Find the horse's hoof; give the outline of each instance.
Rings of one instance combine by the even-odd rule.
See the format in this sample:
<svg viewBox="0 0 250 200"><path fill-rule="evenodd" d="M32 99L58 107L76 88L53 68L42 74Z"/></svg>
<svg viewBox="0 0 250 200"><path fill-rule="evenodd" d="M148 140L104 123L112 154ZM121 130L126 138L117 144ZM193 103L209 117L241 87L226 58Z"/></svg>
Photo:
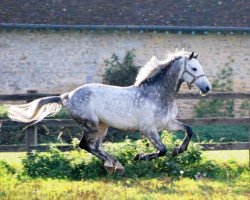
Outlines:
<svg viewBox="0 0 250 200"><path fill-rule="evenodd" d="M133 159L133 161L137 161L140 160L140 159L142 156L141 152L140 154L139 152Z"/></svg>
<svg viewBox="0 0 250 200"><path fill-rule="evenodd" d="M174 148L173 152L172 153L172 157L174 157L178 155L179 153L179 148Z"/></svg>
<svg viewBox="0 0 250 200"><path fill-rule="evenodd" d="M114 173L115 169L115 167L114 166L110 167L112 166L104 166L104 167L107 172L107 173L111 174Z"/></svg>
<svg viewBox="0 0 250 200"><path fill-rule="evenodd" d="M121 175L124 174L125 171L123 166L117 161L114 165L115 169L115 173L116 172Z"/></svg>
<svg viewBox="0 0 250 200"><path fill-rule="evenodd" d="M118 166L120 167L115 167L115 172L116 172L121 175L122 175L126 172L125 171L124 167L120 166L122 167Z"/></svg>
<svg viewBox="0 0 250 200"><path fill-rule="evenodd" d="M110 163L109 162L105 162L104 165L105 170L109 173L113 173L115 170L115 166L114 166Z"/></svg>

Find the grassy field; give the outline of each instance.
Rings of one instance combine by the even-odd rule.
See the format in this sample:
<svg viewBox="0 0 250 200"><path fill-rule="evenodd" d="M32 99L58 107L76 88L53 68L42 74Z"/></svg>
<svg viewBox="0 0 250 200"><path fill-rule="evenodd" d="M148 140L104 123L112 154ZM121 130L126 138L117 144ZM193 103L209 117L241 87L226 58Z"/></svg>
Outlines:
<svg viewBox="0 0 250 200"><path fill-rule="evenodd" d="M249 160L249 151L247 150L227 150L223 151L205 151L204 154L208 159L211 159L220 162L234 161L240 164L248 164Z"/></svg>
<svg viewBox="0 0 250 200"><path fill-rule="evenodd" d="M193 199L249 199L250 195L250 176L249 171L243 173L238 177L233 179L217 180L201 177L195 180L190 178L181 178L178 180L174 180L166 175L153 178L128 178L121 176L116 176L108 175L105 177L101 177L94 179L76 181L62 180L56 179L30 178L29 176L4 173L0 171L0 199L52 199L84 199L88 200L105 199L103 200L117 199L121 200L130 199L172 199ZM248 165L248 151L211 151L209 152L204 152L204 154L207 158L215 160L220 163L232 161L236 162L240 165ZM18 166L16 170L21 170L21 158L25 157L25 153L0 153L0 160L4 160L13 166Z"/></svg>
<svg viewBox="0 0 250 200"><path fill-rule="evenodd" d="M205 179L196 181L188 178L181 179L177 181L172 182L168 177L156 178L148 180L138 179L140 180L128 179L122 180L104 179L75 181L34 179L32 180L28 179L19 181L12 178L0 178L0 198L3 199L52 199L50 200L59 199L76 199L93 200L102 199L106 200L141 199L146 199L150 200L155 199L159 200L160 199L188 199L192 200L197 199L243 199L249 199L249 178L247 175L243 175L233 182L229 181L221 182Z"/></svg>

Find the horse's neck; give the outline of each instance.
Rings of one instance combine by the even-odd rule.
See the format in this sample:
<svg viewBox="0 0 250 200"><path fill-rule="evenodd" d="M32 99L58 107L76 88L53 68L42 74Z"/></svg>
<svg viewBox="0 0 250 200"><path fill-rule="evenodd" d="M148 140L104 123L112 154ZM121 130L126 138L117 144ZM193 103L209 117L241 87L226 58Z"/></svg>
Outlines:
<svg viewBox="0 0 250 200"><path fill-rule="evenodd" d="M174 100L176 95L179 91L182 81L179 76L181 69L181 65L180 67L179 63L174 63L175 66L171 66L171 68L170 69L166 69L161 72L154 81L149 84L144 84L142 89L147 93L146 95L151 97L152 98L156 98L162 101L172 101Z"/></svg>
<svg viewBox="0 0 250 200"><path fill-rule="evenodd" d="M174 100L176 96L180 89L181 83L182 85L182 80L179 79L180 68L177 65L176 68L172 69L166 73L166 75L165 79L162 80L163 84L162 90L163 89L162 93L168 96L173 100Z"/></svg>
<svg viewBox="0 0 250 200"><path fill-rule="evenodd" d="M172 66L164 72L162 76L156 84L156 89L160 88L161 91L163 95L167 95L173 97L171 98L175 98L176 95L179 91L182 81L179 76L180 75L181 67L180 63L178 62L176 63L174 63L173 66ZM161 87L158 86L161 85Z"/></svg>

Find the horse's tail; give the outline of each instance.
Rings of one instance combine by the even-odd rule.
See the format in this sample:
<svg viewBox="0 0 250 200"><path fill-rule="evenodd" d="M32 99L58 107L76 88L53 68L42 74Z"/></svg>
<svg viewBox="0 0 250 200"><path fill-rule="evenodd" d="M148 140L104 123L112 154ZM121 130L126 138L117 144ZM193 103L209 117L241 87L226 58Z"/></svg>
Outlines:
<svg viewBox="0 0 250 200"><path fill-rule="evenodd" d="M20 105L9 105L8 114L9 118L15 121L24 122L32 122L36 123L48 116L54 116L61 109L62 105L62 100L60 96L50 96L52 97L47 97L38 99L26 104Z"/></svg>

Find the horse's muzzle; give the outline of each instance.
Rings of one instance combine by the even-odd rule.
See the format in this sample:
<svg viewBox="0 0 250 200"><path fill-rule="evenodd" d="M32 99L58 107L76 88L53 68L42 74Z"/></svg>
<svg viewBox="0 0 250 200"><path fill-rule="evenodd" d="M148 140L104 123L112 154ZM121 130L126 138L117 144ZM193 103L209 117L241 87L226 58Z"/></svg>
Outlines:
<svg viewBox="0 0 250 200"><path fill-rule="evenodd" d="M200 91L201 95L206 95L211 89L211 87L207 85L202 87L201 86Z"/></svg>

